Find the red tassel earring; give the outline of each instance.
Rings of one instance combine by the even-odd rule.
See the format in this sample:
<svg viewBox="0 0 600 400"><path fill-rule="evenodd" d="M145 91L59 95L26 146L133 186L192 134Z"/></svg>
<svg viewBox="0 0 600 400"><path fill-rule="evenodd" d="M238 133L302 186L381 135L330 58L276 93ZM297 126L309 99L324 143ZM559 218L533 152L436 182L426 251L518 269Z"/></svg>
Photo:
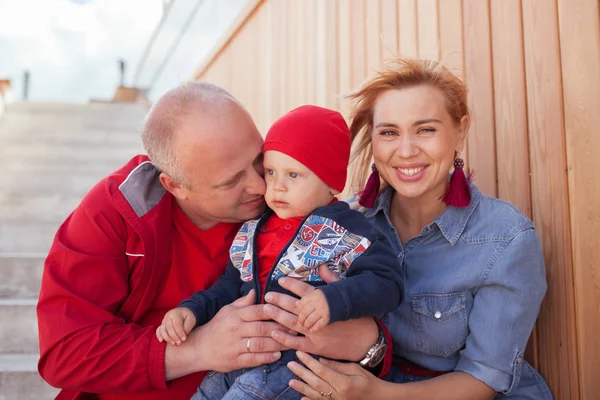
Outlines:
<svg viewBox="0 0 600 400"><path fill-rule="evenodd" d="M459 157L460 152L458 152L454 161L454 167L455 169L452 175L447 189L441 200L449 206L462 208L470 206L471 196L469 188L469 184L472 179L472 174L465 175L463 168L464 166L464 160Z"/></svg>
<svg viewBox="0 0 600 400"><path fill-rule="evenodd" d="M373 162L372 167L372 173L368 179L364 189L360 196L359 200L359 204L364 207L371 208L373 207L379 191L380 185L380 179L378 171L375 164Z"/></svg>

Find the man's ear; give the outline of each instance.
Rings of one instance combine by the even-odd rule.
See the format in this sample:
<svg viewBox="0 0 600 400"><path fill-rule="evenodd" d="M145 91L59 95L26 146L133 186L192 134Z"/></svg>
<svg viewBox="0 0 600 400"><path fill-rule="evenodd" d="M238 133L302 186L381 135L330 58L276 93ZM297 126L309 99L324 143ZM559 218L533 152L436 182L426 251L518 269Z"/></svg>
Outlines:
<svg viewBox="0 0 600 400"><path fill-rule="evenodd" d="M187 200L188 196L188 189L181 184L174 180L167 174L163 172L159 177L161 183L165 189L178 199L183 200Z"/></svg>
<svg viewBox="0 0 600 400"><path fill-rule="evenodd" d="M329 190L332 196L336 196L336 195L340 194L340 192L332 188L329 188Z"/></svg>

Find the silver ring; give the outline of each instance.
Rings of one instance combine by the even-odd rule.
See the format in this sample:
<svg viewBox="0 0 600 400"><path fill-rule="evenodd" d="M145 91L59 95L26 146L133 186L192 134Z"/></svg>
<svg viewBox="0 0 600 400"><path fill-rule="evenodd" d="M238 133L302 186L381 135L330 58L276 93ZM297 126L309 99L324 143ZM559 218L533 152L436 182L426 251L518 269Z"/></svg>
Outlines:
<svg viewBox="0 0 600 400"><path fill-rule="evenodd" d="M332 387L328 393L321 392L320 394L322 394L320 395L328 399L332 399L331 393L332 394L334 389Z"/></svg>
<svg viewBox="0 0 600 400"><path fill-rule="evenodd" d="M246 347L248 352L251 352L250 348L250 344L251 338L248 338L247 340Z"/></svg>

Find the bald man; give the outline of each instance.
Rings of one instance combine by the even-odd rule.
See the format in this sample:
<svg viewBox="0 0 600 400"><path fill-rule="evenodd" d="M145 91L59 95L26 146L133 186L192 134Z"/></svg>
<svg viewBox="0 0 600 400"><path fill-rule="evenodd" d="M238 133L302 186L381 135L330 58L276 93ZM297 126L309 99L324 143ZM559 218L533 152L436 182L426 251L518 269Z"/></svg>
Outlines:
<svg viewBox="0 0 600 400"><path fill-rule="evenodd" d="M257 217L265 208L261 151L263 140L247 111L225 90L208 83L188 83L166 93L149 112L141 137L148 156L136 156L120 169L99 182L61 226L46 260L37 310L40 342L39 372L48 383L63 389L58 399L190 399L208 369L225 372L275 362L280 356L281 344L272 339L286 329L272 320L288 321L287 328L296 328L289 304L294 299L281 295L276 301L288 305L287 309L255 304L253 293L224 308L207 324L195 329L181 346L167 346L156 339L154 332L166 312L197 291L210 288L227 266L230 245L242 222ZM316 335L295 339L289 335L286 342L293 347L336 358L360 359L377 339L377 327L371 320L359 327L359 321L349 321L345 327L328 327ZM349 335L355 331L360 332L360 340L353 336L339 342L340 335ZM359 342L353 355L344 343ZM308 289L297 282L296 292Z"/></svg>

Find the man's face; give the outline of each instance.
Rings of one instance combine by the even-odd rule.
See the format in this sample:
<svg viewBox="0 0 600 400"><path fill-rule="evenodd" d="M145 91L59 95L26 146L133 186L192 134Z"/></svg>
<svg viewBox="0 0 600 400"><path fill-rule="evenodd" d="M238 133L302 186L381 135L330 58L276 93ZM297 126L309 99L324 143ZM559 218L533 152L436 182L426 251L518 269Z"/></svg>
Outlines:
<svg viewBox="0 0 600 400"><path fill-rule="evenodd" d="M258 217L265 209L264 197L265 189L261 152L263 140L251 118L238 104L231 104L225 109L216 110L209 114L196 114L185 116L179 130L174 136L174 149L178 160L182 165L188 187L180 190L176 195L179 204L189 218L202 229L207 229L221 222L240 222Z"/></svg>

